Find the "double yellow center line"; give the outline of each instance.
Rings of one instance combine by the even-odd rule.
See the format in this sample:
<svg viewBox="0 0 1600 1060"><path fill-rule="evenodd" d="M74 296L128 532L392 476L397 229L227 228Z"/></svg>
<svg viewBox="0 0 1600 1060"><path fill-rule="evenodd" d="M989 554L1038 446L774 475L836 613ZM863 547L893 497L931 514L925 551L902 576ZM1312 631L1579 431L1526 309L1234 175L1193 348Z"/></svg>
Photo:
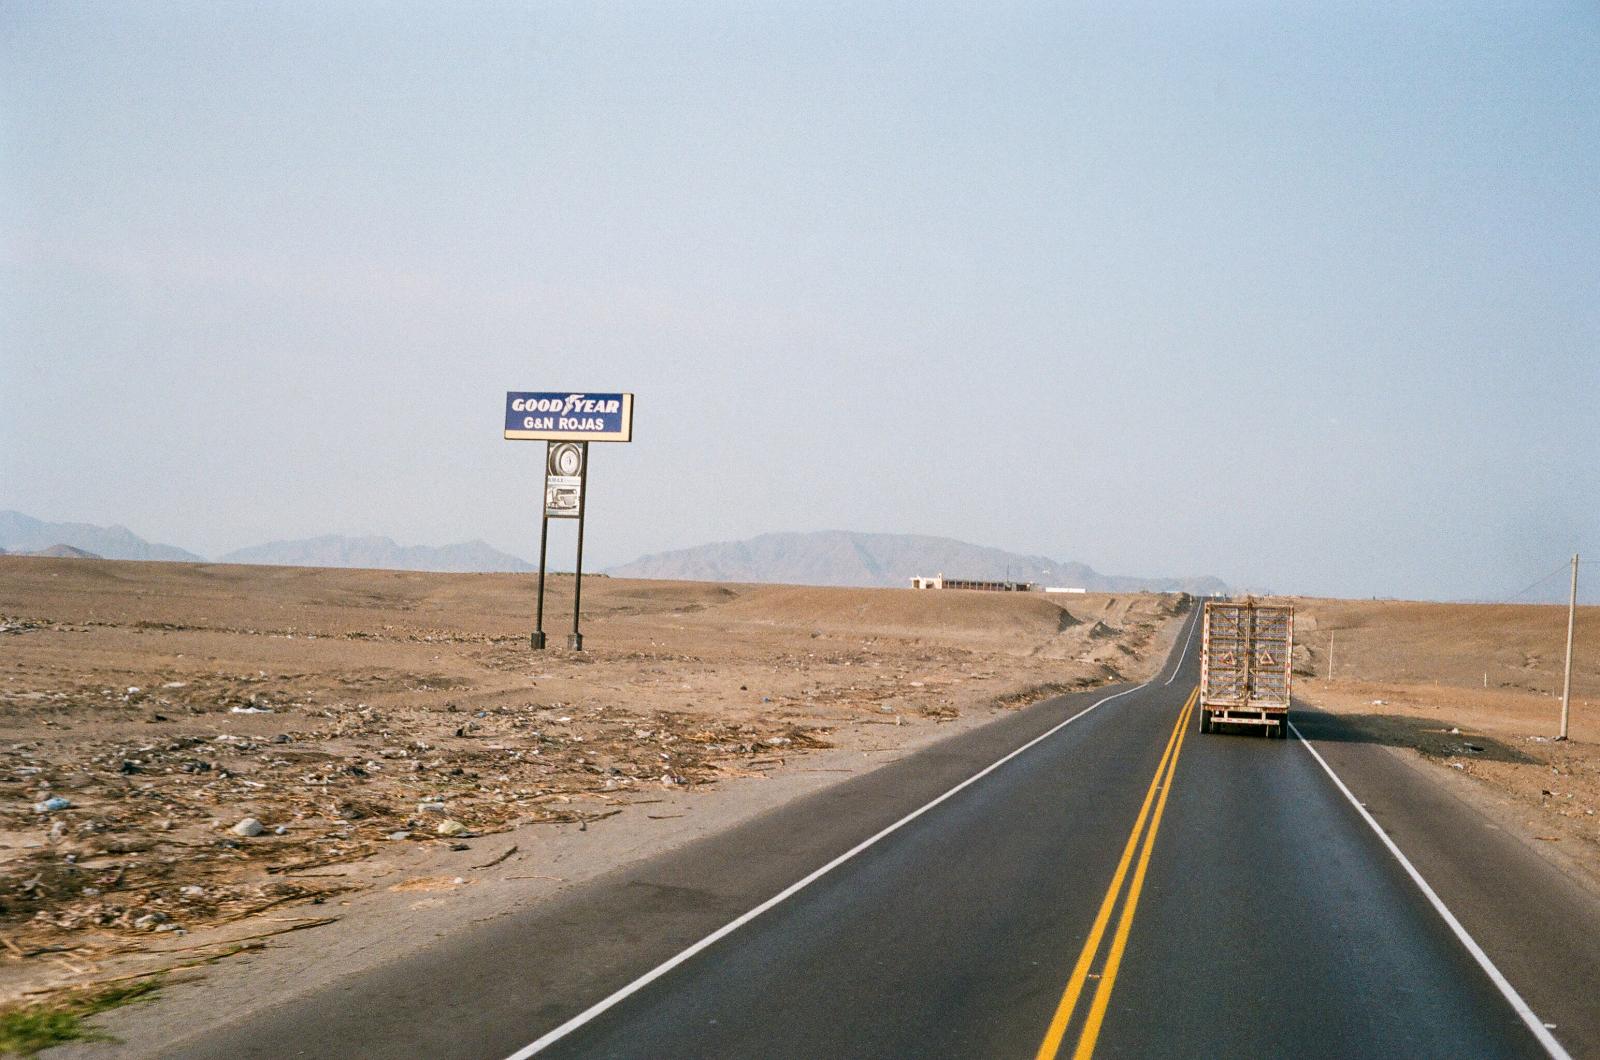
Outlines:
<svg viewBox="0 0 1600 1060"><path fill-rule="evenodd" d="M1035 1060L1056 1060L1120 897L1121 913L1072 1057L1076 1060L1087 1060L1092 1054L1102 1025L1127 941L1177 764L1199 689L1194 689L1179 714L1122 855ZM1125 895L1123 889L1137 850L1138 860Z"/></svg>

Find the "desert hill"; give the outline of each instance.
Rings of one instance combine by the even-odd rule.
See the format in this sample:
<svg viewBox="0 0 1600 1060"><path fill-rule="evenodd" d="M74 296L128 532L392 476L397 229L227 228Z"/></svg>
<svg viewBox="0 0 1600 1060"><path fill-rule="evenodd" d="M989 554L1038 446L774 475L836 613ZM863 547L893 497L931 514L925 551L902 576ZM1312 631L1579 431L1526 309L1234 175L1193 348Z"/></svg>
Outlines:
<svg viewBox="0 0 1600 1060"><path fill-rule="evenodd" d="M1085 564L1011 552L935 536L823 531L806 533L771 533L748 539L650 555L607 570L613 577L863 587L906 587L911 576L943 573L951 577L1035 582L1047 586L1075 587L1097 592L1178 591L1200 594L1227 592L1227 586L1215 577L1182 577L1162 578L1103 575Z"/></svg>
<svg viewBox="0 0 1600 1060"><path fill-rule="evenodd" d="M0 548L0 554L53 558L84 559L104 559L100 555L67 545L57 544L46 548L28 551L8 551Z"/></svg>
<svg viewBox="0 0 1600 1060"><path fill-rule="evenodd" d="M0 511L0 547L10 553L29 553L64 546L108 559L202 562L203 557L174 546L149 542L123 526L117 525L108 527L82 523L43 521L14 510Z"/></svg>
<svg viewBox="0 0 1600 1060"><path fill-rule="evenodd" d="M1460 689L1504 695L1557 696L1561 686L1567 616L1566 606L1533 604L1476 604L1300 598L1297 603L1295 636L1310 673L1326 682L1329 644L1334 644L1335 679L1373 683L1420 683L1451 688L1457 703L1464 701ZM1573 695L1588 697L1600 695L1600 659L1590 646L1600 643L1600 607L1580 606L1576 613Z"/></svg>
<svg viewBox="0 0 1600 1060"><path fill-rule="evenodd" d="M385 536L350 537L338 535L327 535L314 538L274 542L233 551L219 558L222 563L449 572L525 572L536 569L524 560L498 550L480 540L440 546L402 545Z"/></svg>

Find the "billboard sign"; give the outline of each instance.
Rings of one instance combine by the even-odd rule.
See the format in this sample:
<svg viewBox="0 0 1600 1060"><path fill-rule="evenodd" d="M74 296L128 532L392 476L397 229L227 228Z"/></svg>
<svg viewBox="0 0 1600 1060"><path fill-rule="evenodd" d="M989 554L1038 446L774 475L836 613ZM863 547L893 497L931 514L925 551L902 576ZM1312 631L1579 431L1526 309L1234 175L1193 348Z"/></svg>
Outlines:
<svg viewBox="0 0 1600 1060"><path fill-rule="evenodd" d="M509 440L587 441L631 442L633 394L628 393L509 392L506 396L505 428L504 437Z"/></svg>

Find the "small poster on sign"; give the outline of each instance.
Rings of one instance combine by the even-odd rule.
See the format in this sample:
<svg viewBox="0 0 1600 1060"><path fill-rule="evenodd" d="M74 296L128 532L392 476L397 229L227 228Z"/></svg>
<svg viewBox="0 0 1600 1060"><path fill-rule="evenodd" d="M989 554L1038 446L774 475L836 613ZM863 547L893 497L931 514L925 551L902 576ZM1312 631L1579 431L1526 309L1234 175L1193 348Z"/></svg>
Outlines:
<svg viewBox="0 0 1600 1060"><path fill-rule="evenodd" d="M545 497L546 516L558 518L577 518L580 514L582 498L582 478L577 476L551 476L546 480Z"/></svg>

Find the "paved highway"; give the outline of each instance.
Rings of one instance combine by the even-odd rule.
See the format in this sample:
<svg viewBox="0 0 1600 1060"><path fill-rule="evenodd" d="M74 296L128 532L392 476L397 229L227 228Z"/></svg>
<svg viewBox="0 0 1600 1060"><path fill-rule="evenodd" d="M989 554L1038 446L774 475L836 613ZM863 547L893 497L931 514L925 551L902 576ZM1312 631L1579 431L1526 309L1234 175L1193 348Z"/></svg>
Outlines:
<svg viewBox="0 0 1600 1060"><path fill-rule="evenodd" d="M1199 662L1192 618L1167 669L1148 685L1056 699L530 911L450 940L428 954L300 1003L173 1046L177 1056L736 1057L1559 1056L1600 1050L1596 905L1458 806L1431 802L1380 749L1356 744L1334 718L1302 713L1303 741L1198 733L1192 706ZM1408 863L1374 826L1405 834L1418 807L1432 815ZM1507 888L1538 888L1540 909L1506 929ZM1368 799L1369 812L1344 792L1325 760ZM1488 954L1478 949L1475 925L1489 925ZM1446 881L1439 895L1417 882L1431 874ZM1459 844L1475 844L1464 869Z"/></svg>

